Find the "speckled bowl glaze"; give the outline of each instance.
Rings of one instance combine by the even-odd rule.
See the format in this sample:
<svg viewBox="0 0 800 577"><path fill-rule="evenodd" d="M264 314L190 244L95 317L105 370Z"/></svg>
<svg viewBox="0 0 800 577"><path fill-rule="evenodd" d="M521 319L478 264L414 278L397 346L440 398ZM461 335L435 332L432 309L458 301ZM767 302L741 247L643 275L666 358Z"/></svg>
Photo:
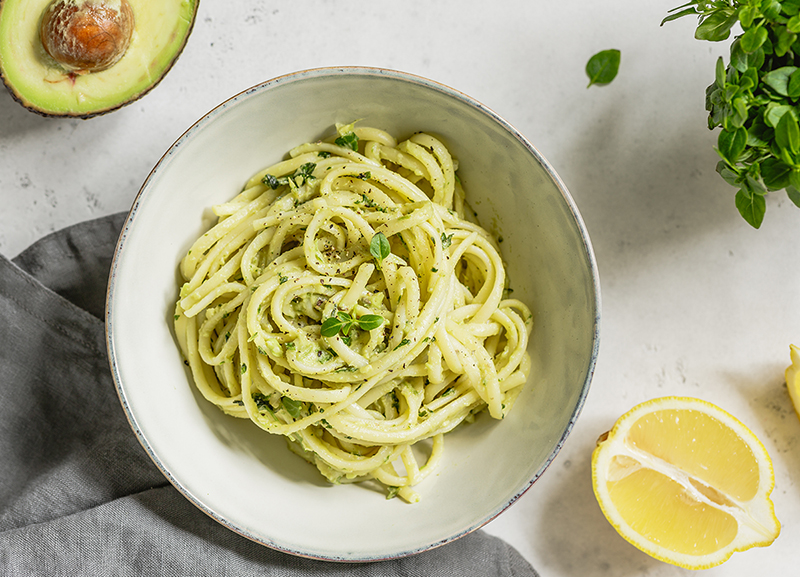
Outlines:
<svg viewBox="0 0 800 577"><path fill-rule="evenodd" d="M547 469L569 434L586 398L598 353L599 283L590 241L575 204L553 168L521 134L486 106L451 88L420 77L384 69L344 67L302 71L265 82L227 100L203 117L175 142L149 174L133 204L117 246L110 277L107 304L107 341L111 367L121 401L135 434L159 468L186 498L226 527L264 545L295 555L334 561L370 561L407 556L448 543L484 525L514 503ZM177 264L194 239L210 226L208 207L233 197L254 172L282 158L291 147L331 134L335 122L347 123L357 119L402 137L423 129L441 136L460 162L459 175L482 224L500 236L515 296L529 304L535 315L530 346L534 372L508 419L500 423L484 416L446 436L444 460L437 472L418 487L422 502L411 505L360 485L329 486L312 466L290 452L282 438L271 436L246 421L226 416L196 393L173 336L171 319L179 287Z"/></svg>

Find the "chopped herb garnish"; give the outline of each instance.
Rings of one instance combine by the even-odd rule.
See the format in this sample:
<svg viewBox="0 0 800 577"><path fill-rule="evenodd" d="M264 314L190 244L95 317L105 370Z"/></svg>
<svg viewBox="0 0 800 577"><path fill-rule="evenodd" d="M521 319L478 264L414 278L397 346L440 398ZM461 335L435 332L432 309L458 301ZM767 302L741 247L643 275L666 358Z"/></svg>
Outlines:
<svg viewBox="0 0 800 577"><path fill-rule="evenodd" d="M331 349L326 349L324 350L318 350L317 352L318 362L323 363L323 364L328 362L336 356Z"/></svg>
<svg viewBox="0 0 800 577"><path fill-rule="evenodd" d="M302 183L315 178L312 173L316 167L315 163L308 162L300 166L296 172L294 176L298 176L302 178Z"/></svg>
<svg viewBox="0 0 800 577"><path fill-rule="evenodd" d="M262 183L268 186L273 190L277 189L281 185L286 183L285 177L280 180L273 175L267 174L262 178Z"/></svg>
<svg viewBox="0 0 800 577"><path fill-rule="evenodd" d="M302 406L302 402L283 396L281 399L281 403L288 413L294 418L300 418L300 410Z"/></svg>
<svg viewBox="0 0 800 577"><path fill-rule="evenodd" d="M290 176L276 177L267 173L262 179L262 183L274 190L280 186L290 184L290 180L296 187L316 178L312 174L317 164L309 162L302 165ZM298 183L298 179L301 181Z"/></svg>
<svg viewBox="0 0 800 577"><path fill-rule="evenodd" d="M282 284L288 281L288 277L279 272L278 274L279 278L279 283Z"/></svg>
<svg viewBox="0 0 800 577"><path fill-rule="evenodd" d="M335 139L335 144L356 151L358 150L358 143L359 139L354 132L349 132L340 136Z"/></svg>
<svg viewBox="0 0 800 577"><path fill-rule="evenodd" d="M407 339L403 339L393 350L396 350L403 346L405 346L409 344L410 342L411 341Z"/></svg>
<svg viewBox="0 0 800 577"><path fill-rule="evenodd" d="M361 193L361 199L355 201L355 204L361 204L363 203L365 207L374 209L375 211L386 213L387 209L379 205L373 200L366 195L365 193ZM363 173L368 175L370 173Z"/></svg>
<svg viewBox="0 0 800 577"><path fill-rule="evenodd" d="M349 372L354 372L359 369L355 367L347 365L336 369L334 372L338 373Z"/></svg>
<svg viewBox="0 0 800 577"><path fill-rule="evenodd" d="M449 235L443 232L441 236L442 249L446 249L451 246L454 233L452 233Z"/></svg>
<svg viewBox="0 0 800 577"><path fill-rule="evenodd" d="M324 158L329 158L331 155L331 153L327 151L319 151L318 154L319 157Z"/></svg>
<svg viewBox="0 0 800 577"><path fill-rule="evenodd" d="M270 406L268 397L261 393L253 393L252 398L259 410L270 410Z"/></svg>
<svg viewBox="0 0 800 577"><path fill-rule="evenodd" d="M296 348L295 342L293 341L285 343L285 348L288 350L295 350Z"/></svg>

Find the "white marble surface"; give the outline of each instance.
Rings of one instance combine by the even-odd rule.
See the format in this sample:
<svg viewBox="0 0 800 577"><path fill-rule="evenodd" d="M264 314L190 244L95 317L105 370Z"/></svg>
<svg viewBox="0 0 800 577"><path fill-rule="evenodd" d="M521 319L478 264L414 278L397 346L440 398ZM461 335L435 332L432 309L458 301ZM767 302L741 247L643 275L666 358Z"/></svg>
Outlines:
<svg viewBox="0 0 800 577"><path fill-rule="evenodd" d="M589 399L564 449L541 480L486 529L512 543L543 576L674 576L690 573L652 559L625 542L604 519L591 492L590 456L595 440L621 414L639 402L662 395L694 395L722 406L750 426L771 453L776 471L775 506L784 530L773 546L736 554L709 576L791 575L800 563L796 542L800 537L800 422L792 410L783 379L791 342L800 344L800 212L782 193L769 196L765 224L756 232L737 215L732 190L714 173L716 133L707 130L703 91L713 78L714 62L728 47L693 40L694 21L687 19L659 27L662 16L680 2L619 0L612 3L583 0L486 2L455 0L357 3L337 0L231 2L202 0L192 38L179 61L163 82L147 97L113 114L86 121L43 118L25 111L4 92L0 96L0 253L11 257L47 232L90 218L128 209L142 181L163 152L196 119L227 97L277 75L318 66L359 65L387 67L425 76L472 95L504 117L529 138L558 170L579 205L593 241L601 276L603 304L600 356ZM611 86L586 89L585 62L594 52L611 47L622 49L622 70Z"/></svg>

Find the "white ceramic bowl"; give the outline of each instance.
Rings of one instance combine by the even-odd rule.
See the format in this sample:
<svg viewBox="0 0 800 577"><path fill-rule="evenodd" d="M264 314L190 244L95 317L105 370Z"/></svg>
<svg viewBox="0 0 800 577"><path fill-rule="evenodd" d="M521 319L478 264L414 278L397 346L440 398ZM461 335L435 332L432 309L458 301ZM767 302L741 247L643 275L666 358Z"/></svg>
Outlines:
<svg viewBox="0 0 800 577"><path fill-rule="evenodd" d="M141 443L169 480L194 504L225 526L257 542L292 554L335 561L365 561L401 557L442 545L481 527L511 505L543 474L569 434L586 397L597 356L599 316L599 284L590 242L577 209L562 182L540 153L517 131L485 106L453 89L419 77L383 69L337 68L303 71L260 84L219 105L181 136L152 170L133 205L118 243L110 277L107 306L107 341L112 371L122 404ZM233 197L254 172L282 158L291 147L329 134L335 122L349 123L356 118L402 137L422 129L442 136L460 163L460 176L483 225L504 237L502 247L516 296L531 306L536 323L529 346L534 368L528 385L507 420L498 423L487 417L447 435L444 462L435 474L418 486L423 500L413 506L357 485L329 486L314 468L290 452L282 438L273 437L248 422L229 417L201 398L192 385L170 328L179 283L177 264L190 245L209 225L206 208Z"/></svg>

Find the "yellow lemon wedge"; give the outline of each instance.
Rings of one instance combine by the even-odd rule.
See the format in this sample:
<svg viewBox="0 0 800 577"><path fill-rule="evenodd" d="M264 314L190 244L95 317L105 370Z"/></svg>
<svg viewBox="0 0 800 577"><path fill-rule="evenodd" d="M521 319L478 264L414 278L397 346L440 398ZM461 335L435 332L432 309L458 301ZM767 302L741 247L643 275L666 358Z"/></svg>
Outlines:
<svg viewBox="0 0 800 577"><path fill-rule="evenodd" d="M640 404L621 417L609 432L600 437L592 456L592 477L594 493L605 516L620 535L642 551L662 561L690 569L703 569L721 564L735 552L771 544L781 531L769 496L774 486L774 474L771 460L764 446L744 424L717 406L699 399L682 397L663 397Z"/></svg>
<svg viewBox="0 0 800 577"><path fill-rule="evenodd" d="M800 348L794 345L790 345L790 356L792 363L785 371L785 375L786 383L795 411L800 419Z"/></svg>

